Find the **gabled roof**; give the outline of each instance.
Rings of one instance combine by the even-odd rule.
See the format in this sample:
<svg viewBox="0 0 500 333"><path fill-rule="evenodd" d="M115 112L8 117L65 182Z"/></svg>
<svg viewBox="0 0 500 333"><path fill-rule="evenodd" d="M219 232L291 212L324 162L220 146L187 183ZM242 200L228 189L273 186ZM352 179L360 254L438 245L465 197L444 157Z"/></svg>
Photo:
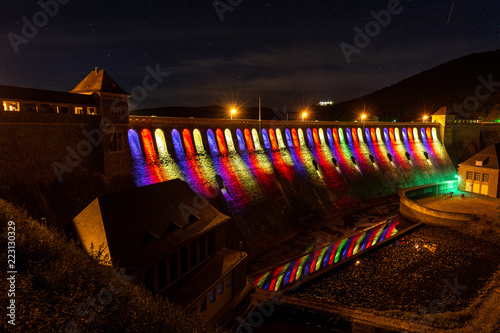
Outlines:
<svg viewBox="0 0 500 333"><path fill-rule="evenodd" d="M112 79L110 75L103 70L100 70L96 69L88 74L86 78L79 83L71 92L75 93L79 93L86 94L96 92L101 92L119 94L130 95L124 90Z"/></svg>
<svg viewBox="0 0 500 333"><path fill-rule="evenodd" d="M84 247L88 250L93 242L95 250L102 244L107 248L104 254L109 254L112 261L128 268L132 268L150 261L162 254L166 254L173 248L184 241L194 238L227 221L229 217L221 213L190 189L189 185L181 180L177 179L169 181L132 189L117 193L98 197L73 220L76 230Z"/></svg>
<svg viewBox="0 0 500 333"><path fill-rule="evenodd" d="M495 143L463 162L458 164L460 166L467 166L482 167L492 169L499 169L500 161L500 143Z"/></svg>
<svg viewBox="0 0 500 333"><path fill-rule="evenodd" d="M99 102L91 96L87 95L72 93L37 89L0 85L0 99L31 102L46 102L56 104L64 103L97 106Z"/></svg>

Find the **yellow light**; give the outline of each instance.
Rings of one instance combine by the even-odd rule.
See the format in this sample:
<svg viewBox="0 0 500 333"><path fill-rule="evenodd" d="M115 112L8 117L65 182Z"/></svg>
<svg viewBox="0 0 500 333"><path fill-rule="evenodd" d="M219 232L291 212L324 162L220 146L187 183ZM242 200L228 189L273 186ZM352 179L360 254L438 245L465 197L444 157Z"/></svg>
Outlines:
<svg viewBox="0 0 500 333"><path fill-rule="evenodd" d="M232 114L236 114L237 110L236 112L236 109L232 109L231 112Z"/></svg>
<svg viewBox="0 0 500 333"><path fill-rule="evenodd" d="M307 112L303 112L302 115L302 122L306 116L307 118L308 113Z"/></svg>
<svg viewBox="0 0 500 333"><path fill-rule="evenodd" d="M425 115L424 114L423 119L424 122L427 121L428 117L429 116Z"/></svg>
<svg viewBox="0 0 500 333"><path fill-rule="evenodd" d="M361 117L362 120L364 121L366 117L366 114L362 114Z"/></svg>

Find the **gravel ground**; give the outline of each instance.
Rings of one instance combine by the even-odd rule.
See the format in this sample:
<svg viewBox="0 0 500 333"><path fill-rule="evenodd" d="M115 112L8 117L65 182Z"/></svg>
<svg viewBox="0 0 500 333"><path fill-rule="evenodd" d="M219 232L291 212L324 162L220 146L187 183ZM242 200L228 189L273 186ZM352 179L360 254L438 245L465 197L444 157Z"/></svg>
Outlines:
<svg viewBox="0 0 500 333"><path fill-rule="evenodd" d="M426 226L390 245L361 258L359 263L342 268L317 281L307 285L297 291L293 292L294 296L324 301L351 307L371 308L379 310L400 310L418 313L423 310L429 311L433 300L445 298L451 300L446 306L445 311L458 311L466 307L477 295L500 265L499 246L489 244L458 232L452 229ZM445 280L451 285L457 284L461 286L456 296L451 292Z"/></svg>

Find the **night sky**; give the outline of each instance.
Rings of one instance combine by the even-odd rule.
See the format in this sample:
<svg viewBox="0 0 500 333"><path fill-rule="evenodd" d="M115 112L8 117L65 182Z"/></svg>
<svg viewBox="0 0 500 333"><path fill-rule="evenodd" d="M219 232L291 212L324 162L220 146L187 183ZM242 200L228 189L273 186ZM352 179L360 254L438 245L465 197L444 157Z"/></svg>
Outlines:
<svg viewBox="0 0 500 333"><path fill-rule="evenodd" d="M3 0L0 14L1 40L0 84L69 91L96 66L106 70L127 92L142 84L148 66L170 73L155 90L150 91L137 108L172 105L199 106L235 102L248 106L256 106L260 95L264 106L294 109L323 100L343 101L363 95L455 58L476 52L498 49L500 36L499 2L495 0L461 1L402 0L397 8L402 12L391 15L390 22L377 31L371 11L380 12L396 1L334 1L330 0L294 1L223 0L218 5L231 9L219 14L214 7L213 0L125 1L94 1L60 0L58 12L51 17L40 13L42 7L35 1ZM364 31L367 24L373 28L369 44L358 48L359 54L353 53L349 64L339 45L343 42L354 46L355 26ZM38 32L23 28L26 22L39 24Z"/></svg>

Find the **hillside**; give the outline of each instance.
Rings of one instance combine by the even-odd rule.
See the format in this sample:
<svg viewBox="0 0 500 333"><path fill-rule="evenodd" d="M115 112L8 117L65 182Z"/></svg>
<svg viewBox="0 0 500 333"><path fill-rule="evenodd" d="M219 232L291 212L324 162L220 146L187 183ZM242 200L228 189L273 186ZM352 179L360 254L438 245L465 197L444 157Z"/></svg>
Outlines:
<svg viewBox="0 0 500 333"><path fill-rule="evenodd" d="M354 120L362 110L379 117L381 121L391 121L395 119L399 121L411 121L419 119L424 113L431 114L444 105L453 110L462 118L479 118L490 121L500 118L500 50L473 54L456 59L413 76L395 84L356 99L344 102L328 107L317 109L321 115L321 119L342 120ZM476 88L483 83L477 77L482 77L486 81L490 80L498 83L493 83L489 90L481 87L476 93ZM470 106L464 108L462 113L456 105Z"/></svg>

